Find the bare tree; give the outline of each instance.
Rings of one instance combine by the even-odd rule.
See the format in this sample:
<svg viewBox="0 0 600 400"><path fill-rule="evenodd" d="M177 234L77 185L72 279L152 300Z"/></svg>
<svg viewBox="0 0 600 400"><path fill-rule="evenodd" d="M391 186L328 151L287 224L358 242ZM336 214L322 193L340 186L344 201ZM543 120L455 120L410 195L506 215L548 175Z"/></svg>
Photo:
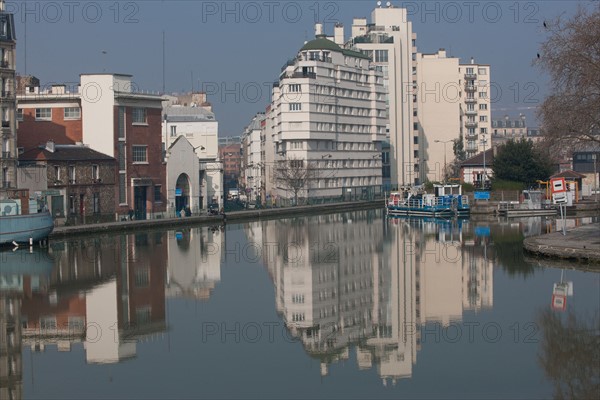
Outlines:
<svg viewBox="0 0 600 400"><path fill-rule="evenodd" d="M301 191L308 188L311 180L318 177L318 171L315 162L307 162L306 160L294 158L282 160L277 163L274 173L276 181L282 185L285 188L292 191L294 195L295 204L298 205L298 198Z"/></svg>
<svg viewBox="0 0 600 400"><path fill-rule="evenodd" d="M592 144L600 144L600 4L587 7L580 6L575 14L569 20L559 16L553 21L544 22L544 26L549 34L548 38L543 42L535 64L549 74L551 82L551 94L545 99L538 112L546 139L556 148L565 147L576 148Z"/></svg>

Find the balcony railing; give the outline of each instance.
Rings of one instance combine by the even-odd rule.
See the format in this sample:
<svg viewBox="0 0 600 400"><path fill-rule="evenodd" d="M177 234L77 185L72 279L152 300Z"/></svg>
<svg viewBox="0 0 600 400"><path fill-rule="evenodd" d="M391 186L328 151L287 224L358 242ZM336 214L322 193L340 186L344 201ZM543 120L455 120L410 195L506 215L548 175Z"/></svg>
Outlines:
<svg viewBox="0 0 600 400"><path fill-rule="evenodd" d="M465 123L465 127L470 128L476 128L477 126L477 122L473 121L466 121Z"/></svg>
<svg viewBox="0 0 600 400"><path fill-rule="evenodd" d="M467 115L477 115L477 110L466 110L465 113Z"/></svg>
<svg viewBox="0 0 600 400"><path fill-rule="evenodd" d="M2 188L7 189L12 187L12 183L9 181L5 181L3 182L2 183Z"/></svg>
<svg viewBox="0 0 600 400"><path fill-rule="evenodd" d="M316 77L316 73L312 72L296 72L288 76L288 78L310 78L315 79Z"/></svg>
<svg viewBox="0 0 600 400"><path fill-rule="evenodd" d="M466 136L467 139L470 140L476 140L478 136L477 133L467 133Z"/></svg>
<svg viewBox="0 0 600 400"><path fill-rule="evenodd" d="M11 157L11 152L9 151L2 151L2 158L5 159L10 159Z"/></svg>
<svg viewBox="0 0 600 400"><path fill-rule="evenodd" d="M466 103L477 103L477 99L474 97L467 97L465 100Z"/></svg>
<svg viewBox="0 0 600 400"><path fill-rule="evenodd" d="M1 126L4 128L6 128L10 127L10 121L6 120L4 120L1 122Z"/></svg>
<svg viewBox="0 0 600 400"><path fill-rule="evenodd" d="M477 78L476 74L472 73L465 73L465 76L464 74L465 79L470 79L472 80Z"/></svg>
<svg viewBox="0 0 600 400"><path fill-rule="evenodd" d="M465 85L465 90L469 92L475 92L477 90L477 86L473 85Z"/></svg>

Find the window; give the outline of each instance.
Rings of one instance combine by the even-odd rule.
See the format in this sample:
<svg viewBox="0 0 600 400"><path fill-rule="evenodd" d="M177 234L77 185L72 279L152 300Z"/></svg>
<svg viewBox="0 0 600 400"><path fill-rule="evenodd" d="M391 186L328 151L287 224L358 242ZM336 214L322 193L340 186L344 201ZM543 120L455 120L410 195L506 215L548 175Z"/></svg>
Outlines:
<svg viewBox="0 0 600 400"><path fill-rule="evenodd" d="M40 320L40 329L44 330L55 329L57 328L56 319L55 317L49 316L47 317L42 317Z"/></svg>
<svg viewBox="0 0 600 400"><path fill-rule="evenodd" d="M68 167L69 183L73 184L76 183L76 170L75 166L70 166Z"/></svg>
<svg viewBox="0 0 600 400"><path fill-rule="evenodd" d="M479 110L487 110L487 104L479 104Z"/></svg>
<svg viewBox="0 0 600 400"><path fill-rule="evenodd" d="M54 170L55 178L56 181L60 181L61 179L61 171L59 166L54 166Z"/></svg>
<svg viewBox="0 0 600 400"><path fill-rule="evenodd" d="M301 92L301 85L299 84L290 84L289 87L289 92L291 92L296 93Z"/></svg>
<svg viewBox="0 0 600 400"><path fill-rule="evenodd" d="M147 122L147 118L146 109L144 108L133 108L132 111L132 122L135 124L146 124Z"/></svg>
<svg viewBox="0 0 600 400"><path fill-rule="evenodd" d="M150 271L148 267L144 267L140 268L135 269L135 287L138 288L145 288L149 286L150 276Z"/></svg>
<svg viewBox="0 0 600 400"><path fill-rule="evenodd" d="M177 126L171 126L170 129L170 135L171 137L175 137L177 134L176 130Z"/></svg>
<svg viewBox="0 0 600 400"><path fill-rule="evenodd" d="M487 75L487 73L486 68L478 68L478 74L481 75Z"/></svg>
<svg viewBox="0 0 600 400"><path fill-rule="evenodd" d="M51 108L36 108L36 120L51 120L52 116L52 112Z"/></svg>
<svg viewBox="0 0 600 400"><path fill-rule="evenodd" d="M92 179L94 180L98 180L99 178L99 166L97 165L92 165Z"/></svg>
<svg viewBox="0 0 600 400"><path fill-rule="evenodd" d="M67 119L80 119L81 117L81 109L78 107L66 107L64 110L64 118Z"/></svg>
<svg viewBox="0 0 600 400"><path fill-rule="evenodd" d="M487 116L483 115L485 116L480 116L480 117L479 121L482 122L487 122Z"/></svg>
<svg viewBox="0 0 600 400"><path fill-rule="evenodd" d="M100 193L93 193L93 213L96 214L100 214Z"/></svg>
<svg viewBox="0 0 600 400"><path fill-rule="evenodd" d="M19 121L23 121L23 109L17 109L17 120Z"/></svg>
<svg viewBox="0 0 600 400"><path fill-rule="evenodd" d="M161 193L162 189L162 185L155 185L154 188L154 201L158 203L161 202L162 202L162 195Z"/></svg>
<svg viewBox="0 0 600 400"><path fill-rule="evenodd" d="M136 320L135 322L140 325L145 324L151 322L151 307L149 306L145 306L147 307L142 307L136 308L135 315Z"/></svg>
<svg viewBox="0 0 600 400"><path fill-rule="evenodd" d="M301 108L302 104L300 103L289 103L289 111L301 111L302 107Z"/></svg>
<svg viewBox="0 0 600 400"><path fill-rule="evenodd" d="M375 62L388 62L388 50L375 50L374 54L375 56Z"/></svg>
<svg viewBox="0 0 600 400"><path fill-rule="evenodd" d="M485 98L487 97L486 92L479 92L479 98Z"/></svg>
<svg viewBox="0 0 600 400"><path fill-rule="evenodd" d="M132 148L132 159L133 163L147 163L147 146L145 145L133 145Z"/></svg>

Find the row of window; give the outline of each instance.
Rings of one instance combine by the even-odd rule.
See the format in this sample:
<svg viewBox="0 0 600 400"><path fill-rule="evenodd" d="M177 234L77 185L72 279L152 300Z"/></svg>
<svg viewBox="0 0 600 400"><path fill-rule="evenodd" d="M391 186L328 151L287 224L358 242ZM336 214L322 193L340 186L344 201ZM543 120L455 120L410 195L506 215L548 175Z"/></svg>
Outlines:
<svg viewBox="0 0 600 400"><path fill-rule="evenodd" d="M77 171L76 166L70 165L68 168L68 178L71 183L76 183L77 175ZM62 181L62 170L60 166L54 166L54 176L56 181ZM91 171L92 173L92 179L99 180L99 165L92 165Z"/></svg>
<svg viewBox="0 0 600 400"><path fill-rule="evenodd" d="M132 108L132 122L135 124L147 124L147 110L144 108ZM48 121L52 120L52 112L53 108L45 107L47 108L35 108L35 119L41 121ZM81 119L81 107L64 107L64 120L72 119L73 120L77 119ZM17 117L19 121L23 121L23 117L24 113L23 109L17 109Z"/></svg>
<svg viewBox="0 0 600 400"><path fill-rule="evenodd" d="M325 142L325 150L329 147L333 150L363 151L375 151L376 147L374 143L347 142L330 142ZM288 141L288 149L295 150L301 150L306 148L306 142L301 140L295 140L291 141ZM317 143L316 149L318 149L318 141ZM328 143L332 146L330 146L326 143Z"/></svg>

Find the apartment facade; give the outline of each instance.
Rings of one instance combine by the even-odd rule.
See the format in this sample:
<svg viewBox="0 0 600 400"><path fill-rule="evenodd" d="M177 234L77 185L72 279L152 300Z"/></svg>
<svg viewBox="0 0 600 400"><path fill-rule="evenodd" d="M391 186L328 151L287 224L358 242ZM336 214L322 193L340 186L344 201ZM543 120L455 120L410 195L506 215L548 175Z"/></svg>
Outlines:
<svg viewBox="0 0 600 400"><path fill-rule="evenodd" d="M29 87L18 97L18 115L22 121L18 129L19 146L23 151L51 140L58 144L72 144L83 142L92 149L117 159L115 212L120 215L129 215L132 211L137 219L151 218L164 212L166 208L165 175L162 140L162 107L163 97L157 94L142 93L137 89L130 74L81 74L78 87L68 88L62 84L45 89Z"/></svg>
<svg viewBox="0 0 600 400"><path fill-rule="evenodd" d="M507 114L501 119L492 119L492 133L491 137L493 146L503 145L507 140L517 140L529 138L529 130L526 123L526 115L520 114L518 118L510 118Z"/></svg>
<svg viewBox="0 0 600 400"><path fill-rule="evenodd" d="M265 198L266 172L268 168L265 162L265 152L264 129L266 125L265 118L265 114L261 112L256 114L252 119L249 125L246 127L242 136L242 146L245 150L242 159L242 170L241 172L246 189L246 194L250 202L262 203Z"/></svg>
<svg viewBox="0 0 600 400"><path fill-rule="evenodd" d="M16 188L17 168L17 156L16 133L17 126L16 119L15 81L16 45L16 38L14 20L13 14L5 12L5 1L0 1L0 115L1 119L0 134L0 199L5 198L8 194L6 189Z"/></svg>
<svg viewBox="0 0 600 400"><path fill-rule="evenodd" d="M376 70L368 57L362 53L347 49L319 34L316 39L308 42L302 47L295 58L287 62L282 69L279 81L273 91L272 111L275 112L276 125L271 137L275 147L275 170L281 169L285 162L291 168L295 168L294 163L298 164L299 169L311 168L314 172L298 195L302 198L327 198L344 196L345 191L365 193L380 188L382 184L381 169L381 142L386 138L385 91L382 72ZM280 179L276 183L276 192L269 195L290 200L295 196L288 183Z"/></svg>
<svg viewBox="0 0 600 400"><path fill-rule="evenodd" d="M463 143L467 158L473 157L478 153L490 148L492 144L490 139L491 131L491 103L490 99L491 93L491 69L489 65L476 63L472 57L469 64L459 64L459 82L463 91L463 95L461 119L461 134L463 138Z"/></svg>
<svg viewBox="0 0 600 400"><path fill-rule="evenodd" d="M412 30L412 24L408 19L407 9L397 8L389 3L387 7L379 6L372 11L370 24L365 17L353 19L351 38L345 44L345 48L356 49L364 53L373 61L373 65L383 73L383 83L386 90L387 127L386 129L390 144L391 181L393 186L421 183L420 175L422 158L419 142L418 118L419 112L417 105L418 92L414 89L417 84L416 35ZM344 38L343 27L337 27L335 38Z"/></svg>

